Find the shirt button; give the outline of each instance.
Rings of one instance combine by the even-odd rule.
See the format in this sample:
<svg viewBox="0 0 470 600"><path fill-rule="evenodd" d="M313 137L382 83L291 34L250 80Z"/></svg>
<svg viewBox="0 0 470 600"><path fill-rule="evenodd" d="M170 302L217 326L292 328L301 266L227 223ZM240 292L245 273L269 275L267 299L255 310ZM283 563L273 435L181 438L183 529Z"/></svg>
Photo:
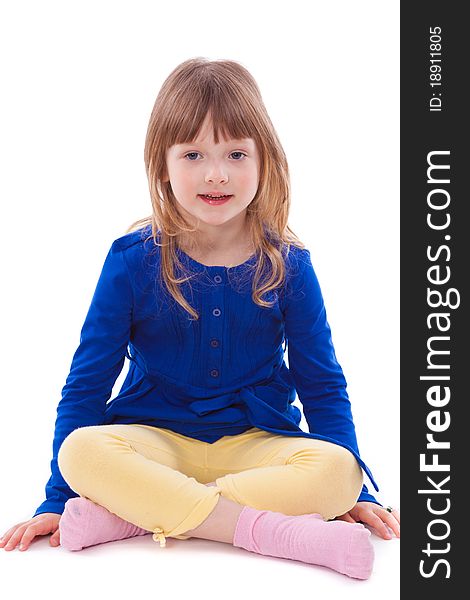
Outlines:
<svg viewBox="0 0 470 600"><path fill-rule="evenodd" d="M221 283L222 281L222 277L220 275L216 275L214 278L214 281L217 283Z"/></svg>
<svg viewBox="0 0 470 600"><path fill-rule="evenodd" d="M216 339L211 339L210 343L212 347L218 347L219 345L219 341Z"/></svg>
<svg viewBox="0 0 470 600"><path fill-rule="evenodd" d="M219 308L215 308L212 312L213 315L218 317L219 316L221 315L221 310Z"/></svg>
<svg viewBox="0 0 470 600"><path fill-rule="evenodd" d="M216 369L214 369L210 371L210 375L213 377L218 377L219 373L220 372Z"/></svg>

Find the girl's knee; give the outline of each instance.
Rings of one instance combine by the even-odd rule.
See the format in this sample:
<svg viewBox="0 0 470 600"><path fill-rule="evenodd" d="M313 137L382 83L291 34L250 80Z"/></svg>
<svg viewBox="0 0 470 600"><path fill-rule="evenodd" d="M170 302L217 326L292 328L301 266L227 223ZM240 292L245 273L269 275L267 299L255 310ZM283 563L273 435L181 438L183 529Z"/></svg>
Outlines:
<svg viewBox="0 0 470 600"><path fill-rule="evenodd" d="M327 461L329 465L328 472L325 476L327 484L330 488L332 498L331 515L327 518L333 518L347 512L354 506L361 491L363 483L363 475L362 470L354 455L350 451L343 447L338 445L334 445L334 449L329 454L329 460Z"/></svg>
<svg viewBox="0 0 470 600"><path fill-rule="evenodd" d="M59 468L64 478L70 483L70 479L73 479L73 474L77 468L80 469L81 465L89 463L89 457L90 451L93 455L96 448L96 437L98 432L99 426L89 426L75 429L65 438L60 447L57 458Z"/></svg>
<svg viewBox="0 0 470 600"><path fill-rule="evenodd" d="M359 479L362 483L362 470L354 455L347 449L339 445L331 444L335 449L330 449L329 458L330 465L334 473L338 475L341 479L350 481L352 487L357 487L359 484Z"/></svg>
<svg viewBox="0 0 470 600"><path fill-rule="evenodd" d="M355 504L362 488L363 480L362 469L353 454L345 448L336 444L325 442L322 446L322 452L320 458L317 449L306 448L291 458L290 463L304 464L304 477L308 477L309 472L311 476L311 481L308 487L312 492L312 498L315 503L320 501L322 508L321 513L325 519L329 519L343 514L350 510Z"/></svg>
<svg viewBox="0 0 470 600"><path fill-rule="evenodd" d="M353 454L348 450L342 446L325 441L321 441L320 451L317 443L314 447L304 447L291 456L288 462L291 464L307 465L313 474L321 472L322 476L327 480L336 481L349 482L352 487L358 487L362 479L362 471L360 466Z"/></svg>

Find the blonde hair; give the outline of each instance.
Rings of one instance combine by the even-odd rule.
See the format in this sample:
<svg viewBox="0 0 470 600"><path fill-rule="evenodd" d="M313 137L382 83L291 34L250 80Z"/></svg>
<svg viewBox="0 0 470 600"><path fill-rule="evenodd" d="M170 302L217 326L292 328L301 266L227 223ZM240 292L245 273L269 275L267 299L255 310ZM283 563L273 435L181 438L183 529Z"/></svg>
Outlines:
<svg viewBox="0 0 470 600"><path fill-rule="evenodd" d="M144 158L152 205L152 215L135 222L126 230L126 234L151 224L152 232L148 239L153 238L155 245L161 246L161 275L170 294L193 318L198 319L199 315L183 296L179 286L191 277L175 278L175 266L183 267L176 252L181 235L191 240L195 231L178 210L178 204L171 187L166 168L166 150L175 144L190 143L195 140L207 115L212 117L214 140L218 143L220 133L226 138L254 138L260 158L259 185L255 196L247 208L246 222L257 259L252 288L252 300L260 306L267 307L274 305L261 297L283 284L285 277L284 252L288 252L291 244L302 249L306 248L289 227L287 223L290 205L290 182L287 160L254 78L240 63L230 60L211 60L198 56L185 61L175 68L164 82L157 96L150 118L145 141ZM268 276L262 279L262 274L267 272ZM160 244L156 241L159 232Z"/></svg>

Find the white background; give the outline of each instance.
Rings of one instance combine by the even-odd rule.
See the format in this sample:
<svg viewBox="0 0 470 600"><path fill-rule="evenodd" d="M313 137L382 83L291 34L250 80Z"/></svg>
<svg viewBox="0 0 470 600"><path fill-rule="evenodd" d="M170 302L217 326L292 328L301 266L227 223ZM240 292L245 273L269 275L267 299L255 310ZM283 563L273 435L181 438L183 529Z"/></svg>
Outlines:
<svg viewBox="0 0 470 600"><path fill-rule="evenodd" d="M0 50L3 57L0 105L2 328L2 403L0 533L31 516L42 501L49 470L56 409L96 282L109 246L133 221L151 213L143 156L145 133L153 103L163 81L179 63L193 56L239 60L254 75L290 163L292 186L291 227L309 249L322 288L337 355L347 380L361 454L380 486L379 502L399 506L399 3L366 1L306 2L218 2L76 1L4 2L0 10ZM348 594L348 598L399 598L399 541L372 537L376 552L375 573L363 583L324 568L252 554L224 544L202 540L169 540L170 549L162 550L147 536L72 553L48 545L48 537L39 538L26 553L0 551L2 582L12 583L20 577L24 597L46 585L53 598L82 598L84 593L111 593L115 598L169 592L178 597L203 597L212 592L229 597L270 595L275 599L313 593ZM125 371L115 385L115 394Z"/></svg>

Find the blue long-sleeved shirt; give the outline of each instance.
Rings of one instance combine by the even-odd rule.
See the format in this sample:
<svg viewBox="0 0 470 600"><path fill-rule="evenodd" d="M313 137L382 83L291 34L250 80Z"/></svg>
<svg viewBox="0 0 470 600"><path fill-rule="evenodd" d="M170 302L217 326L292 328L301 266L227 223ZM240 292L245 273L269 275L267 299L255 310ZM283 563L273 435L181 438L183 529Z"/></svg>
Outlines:
<svg viewBox="0 0 470 600"><path fill-rule="evenodd" d="M46 498L33 515L48 512L62 513L67 499L78 496L65 482L58 467L57 455L63 441L74 429L85 426L119 423L137 423L166 428L187 436L211 443L226 435L239 434L254 426L277 434L323 439L340 445L352 452L378 492L378 487L369 469L360 456L344 375L335 355L321 291L308 251L292 246L285 256L287 278L282 288L269 293L265 299L276 301L271 308L261 307L251 300L251 283L256 261L255 255L237 267L205 266L178 249L178 257L195 276L181 286L184 296L200 315L199 320L190 320L190 316L170 295L159 279L160 249L149 236L152 229L148 226L115 239L108 252L81 331L80 340L57 408L50 476L45 488ZM129 369L118 395L108 403L114 384L123 367L126 355L129 360ZM301 411L293 403L297 392L310 432L300 430ZM379 503L364 485L358 500ZM289 368L284 362L286 345Z"/></svg>

